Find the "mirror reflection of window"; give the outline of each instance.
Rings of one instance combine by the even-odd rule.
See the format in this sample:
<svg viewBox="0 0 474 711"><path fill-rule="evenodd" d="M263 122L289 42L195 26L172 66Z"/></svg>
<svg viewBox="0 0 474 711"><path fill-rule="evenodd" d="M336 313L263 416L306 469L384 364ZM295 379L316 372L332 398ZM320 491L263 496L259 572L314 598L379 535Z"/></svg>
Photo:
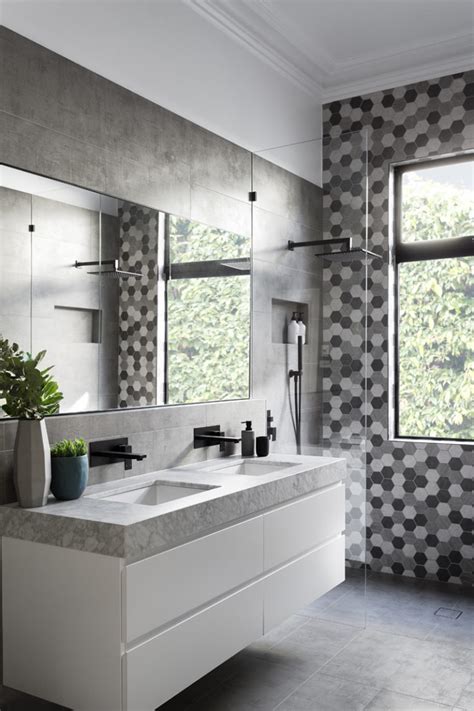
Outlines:
<svg viewBox="0 0 474 711"><path fill-rule="evenodd" d="M248 237L169 215L167 223L170 279L167 290L167 328L168 400L171 404L245 398L249 396L249 334L250 312L250 241Z"/></svg>

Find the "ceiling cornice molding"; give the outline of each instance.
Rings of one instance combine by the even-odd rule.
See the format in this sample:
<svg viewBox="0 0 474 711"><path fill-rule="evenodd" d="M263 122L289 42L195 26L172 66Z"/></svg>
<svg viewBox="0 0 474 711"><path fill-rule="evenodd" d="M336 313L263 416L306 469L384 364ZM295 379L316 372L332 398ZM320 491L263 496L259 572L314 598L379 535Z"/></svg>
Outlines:
<svg viewBox="0 0 474 711"><path fill-rule="evenodd" d="M323 103L350 98L356 96L365 95L379 91L387 90L428 80L435 79L457 73L473 70L474 66L472 53L450 60L427 63L422 66L394 72L379 73L376 77L363 80L357 80L336 84L332 87L326 88L323 92Z"/></svg>
<svg viewBox="0 0 474 711"><path fill-rule="evenodd" d="M254 12L252 6L245 5L245 13L238 12L237 7L230 4L218 4L213 0L183 0L183 2L236 40L265 63L308 94L316 101L322 100L322 90L320 84L294 62L290 60L280 51L275 49L272 43L268 41L268 33L260 15ZM255 26L261 26L261 32L256 31Z"/></svg>
<svg viewBox="0 0 474 711"><path fill-rule="evenodd" d="M241 0L237 3L227 2L223 0L183 0L187 5L232 37L261 60L308 94L316 101L326 102L392 88L474 68L472 45L472 33L440 38L427 44L405 47L402 51L383 55L374 53L340 62L321 49L311 49L311 58L305 50L305 38L298 33L298 28L289 22L275 8L271 0ZM410 67L406 67L407 56L410 56ZM374 63L378 69L374 74Z"/></svg>

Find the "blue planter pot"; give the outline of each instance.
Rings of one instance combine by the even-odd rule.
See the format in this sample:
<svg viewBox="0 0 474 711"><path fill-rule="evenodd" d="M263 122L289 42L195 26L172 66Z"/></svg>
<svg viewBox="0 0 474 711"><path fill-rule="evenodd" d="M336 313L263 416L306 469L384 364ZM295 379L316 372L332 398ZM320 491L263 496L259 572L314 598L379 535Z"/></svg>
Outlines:
<svg viewBox="0 0 474 711"><path fill-rule="evenodd" d="M71 500L78 499L82 494L87 486L88 478L88 454L78 457L51 457L51 491L56 498L60 500Z"/></svg>

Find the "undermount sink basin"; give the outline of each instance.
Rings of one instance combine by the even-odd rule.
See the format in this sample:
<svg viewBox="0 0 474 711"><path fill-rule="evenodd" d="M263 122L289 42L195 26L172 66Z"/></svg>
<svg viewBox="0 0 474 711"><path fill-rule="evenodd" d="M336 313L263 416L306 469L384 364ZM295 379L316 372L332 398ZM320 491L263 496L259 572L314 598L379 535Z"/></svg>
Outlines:
<svg viewBox="0 0 474 711"><path fill-rule="evenodd" d="M216 487L212 486L188 484L178 485L157 481L147 485L116 494L107 495L99 498L108 501L130 503L144 505L154 506L207 491Z"/></svg>
<svg viewBox="0 0 474 711"><path fill-rule="evenodd" d="M213 467L212 471L219 473L223 473L231 475L258 476L275 473L282 469L287 469L298 465L293 462L273 461L255 461L239 460L239 461L226 464L220 464Z"/></svg>

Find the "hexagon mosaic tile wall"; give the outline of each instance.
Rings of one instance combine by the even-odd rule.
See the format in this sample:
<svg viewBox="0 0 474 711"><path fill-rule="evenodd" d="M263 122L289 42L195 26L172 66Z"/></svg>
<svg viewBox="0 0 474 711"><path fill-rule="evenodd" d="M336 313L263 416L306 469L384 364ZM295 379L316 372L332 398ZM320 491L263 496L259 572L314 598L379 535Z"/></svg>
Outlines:
<svg viewBox="0 0 474 711"><path fill-rule="evenodd" d="M158 211L127 203L123 203L119 209L121 266L125 270L142 272L142 278L120 279L119 300L119 317L120 321L119 344L119 407L150 405L156 404L157 302L157 259L158 237Z"/></svg>
<svg viewBox="0 0 474 711"><path fill-rule="evenodd" d="M361 262L348 269L338 264L325 267L324 340L329 355L323 369L323 388L325 393L323 435L326 443L342 443L340 453L348 458L349 476L347 491L347 557L356 564L366 562L372 570L414 577L468 584L472 583L473 446L446 442L396 441L389 439L388 356L388 299L389 180L390 164L474 149L474 71L330 103L324 107L324 148L323 165L325 237L351 236L356 247L365 242L365 213L367 209L368 248L382 255L382 262L371 263L367 272ZM360 492L364 466L361 462L365 427L368 426L366 502ZM362 358L365 322L367 326L367 359ZM365 201L365 174L368 178L368 206ZM364 397L364 378L368 386L367 404ZM366 167L363 140L368 146Z"/></svg>

